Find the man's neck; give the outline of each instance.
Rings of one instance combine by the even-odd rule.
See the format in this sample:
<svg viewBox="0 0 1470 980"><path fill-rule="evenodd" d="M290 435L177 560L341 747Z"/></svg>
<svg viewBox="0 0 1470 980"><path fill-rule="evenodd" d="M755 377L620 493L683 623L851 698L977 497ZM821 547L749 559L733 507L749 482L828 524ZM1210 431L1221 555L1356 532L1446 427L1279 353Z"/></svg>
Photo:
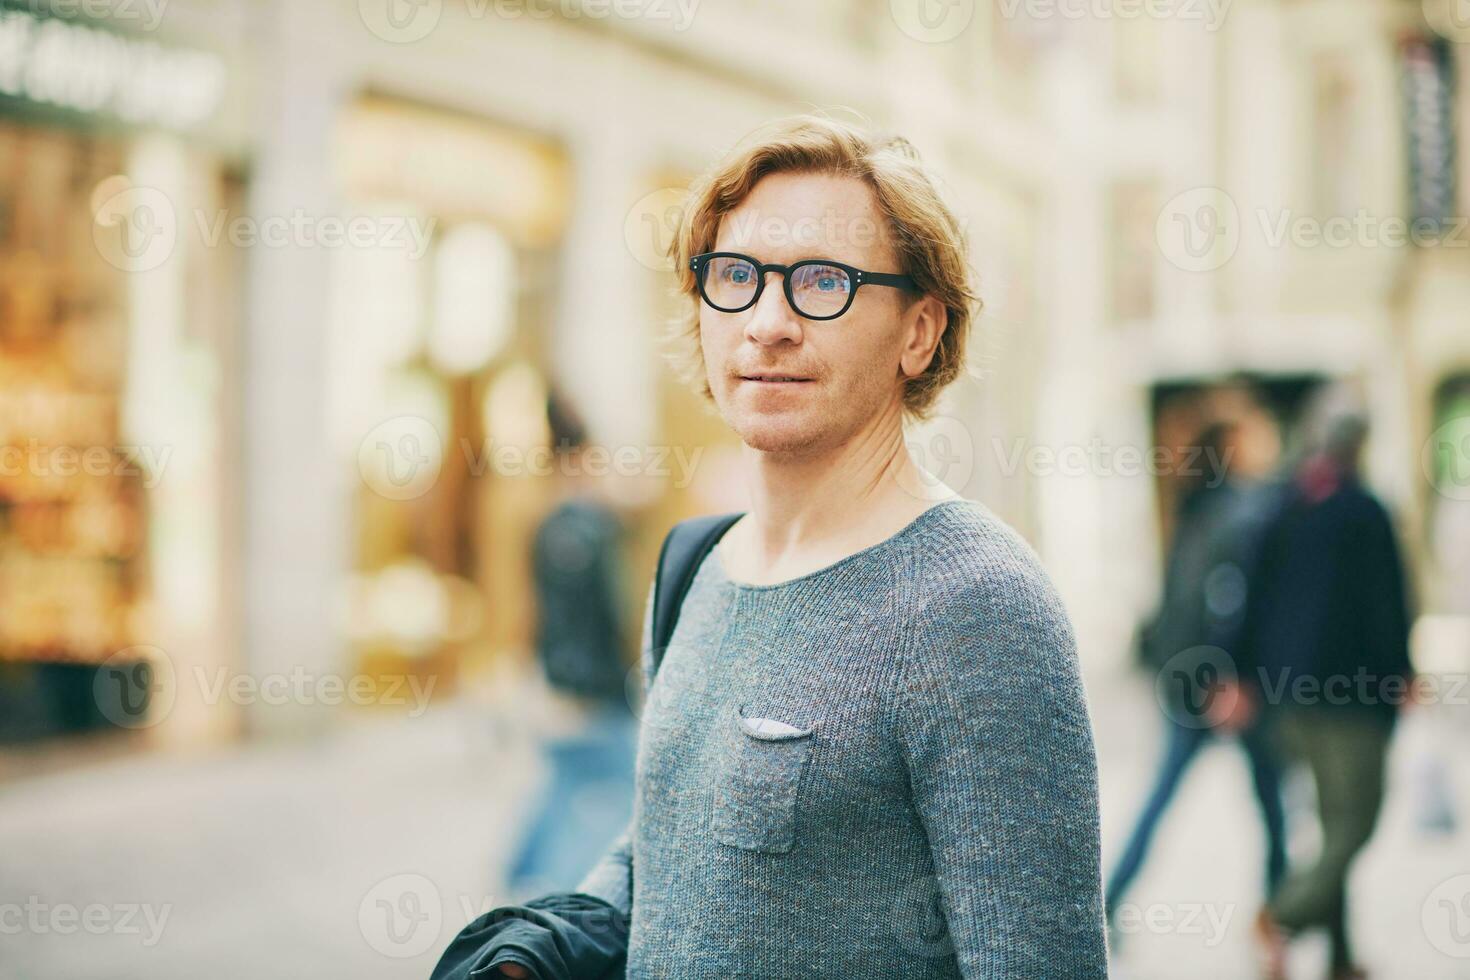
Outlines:
<svg viewBox="0 0 1470 980"><path fill-rule="evenodd" d="M799 456L766 453L746 447L745 451L752 507L719 544L720 559L731 579L748 584L772 584L816 571L893 536L936 503L959 496L933 480L914 463L905 446L900 416L864 431L831 452Z"/></svg>

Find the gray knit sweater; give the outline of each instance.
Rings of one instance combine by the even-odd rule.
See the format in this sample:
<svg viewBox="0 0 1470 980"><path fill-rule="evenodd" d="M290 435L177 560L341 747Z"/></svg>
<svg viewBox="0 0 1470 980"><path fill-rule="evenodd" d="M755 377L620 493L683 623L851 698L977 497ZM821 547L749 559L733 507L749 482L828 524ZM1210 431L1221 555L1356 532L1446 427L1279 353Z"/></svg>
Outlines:
<svg viewBox="0 0 1470 980"><path fill-rule="evenodd" d="M1017 534L979 503L953 499L933 506L896 535L815 572L768 587L733 583L713 551L695 577L660 669L650 690L649 617L645 612L643 654L646 697L639 742L635 812L628 831L578 887L631 914L627 977L804 980L811 978L1100 978L1107 972L1100 878L1096 767L1091 729L1068 617L1034 553Z"/></svg>

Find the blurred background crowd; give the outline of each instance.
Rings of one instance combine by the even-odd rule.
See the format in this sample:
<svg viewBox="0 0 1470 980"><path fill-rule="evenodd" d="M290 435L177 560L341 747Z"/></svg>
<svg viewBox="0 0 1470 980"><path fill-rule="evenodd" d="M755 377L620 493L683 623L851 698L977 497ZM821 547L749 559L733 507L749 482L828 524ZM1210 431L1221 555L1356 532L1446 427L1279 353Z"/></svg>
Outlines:
<svg viewBox="0 0 1470 980"><path fill-rule="evenodd" d="M1304 977L1360 961L1384 978L1470 977L1470 161L1457 136L1470 114L1470 5L1456 0L52 0L0 1L0 977L424 976L459 926L517 894L569 885L627 819L636 723L636 633L661 538L675 519L744 508L735 438L660 359L667 320L679 312L665 255L690 178L759 122L816 108L898 129L940 174L967 228L986 309L976 325L974 367L910 441L922 466L1017 527L1041 554L1074 619L1098 735L1118 977L1251 977L1262 931L1324 905L1334 926L1291 947L1289 967ZM1326 721L1296 754L1261 748L1272 696L1231 681L1318 643L1348 676L1358 644L1404 657L1382 671L1420 678L1389 737ZM1324 863L1347 885L1347 901L1293 878ZM1381 809L1361 785L1382 756Z"/></svg>

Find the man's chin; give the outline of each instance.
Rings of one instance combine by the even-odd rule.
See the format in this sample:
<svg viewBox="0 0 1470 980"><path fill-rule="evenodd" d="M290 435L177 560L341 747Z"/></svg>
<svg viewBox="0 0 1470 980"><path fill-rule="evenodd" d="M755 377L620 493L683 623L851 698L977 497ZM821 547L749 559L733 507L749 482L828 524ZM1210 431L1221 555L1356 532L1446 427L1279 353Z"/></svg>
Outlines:
<svg viewBox="0 0 1470 980"><path fill-rule="evenodd" d="M798 453L815 448L821 441L821 429L805 416L809 414L751 413L733 421L732 427L748 447L762 452L785 454Z"/></svg>

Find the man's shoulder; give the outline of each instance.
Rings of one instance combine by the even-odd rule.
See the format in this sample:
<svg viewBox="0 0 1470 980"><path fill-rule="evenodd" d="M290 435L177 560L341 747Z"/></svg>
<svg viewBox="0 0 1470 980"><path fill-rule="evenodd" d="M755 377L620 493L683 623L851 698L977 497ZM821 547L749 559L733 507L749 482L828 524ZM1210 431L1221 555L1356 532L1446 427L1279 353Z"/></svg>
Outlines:
<svg viewBox="0 0 1470 980"><path fill-rule="evenodd" d="M1067 626L1066 613L1055 587L1036 551L1016 529L980 502L961 498L946 508L913 539L910 555L911 594L921 616L927 620L1014 620L1045 621Z"/></svg>
<svg viewBox="0 0 1470 980"><path fill-rule="evenodd" d="M905 612L905 626L912 631L906 649L913 676L937 684L992 690L1023 683L1040 683L1056 698L1081 696L1076 636L1070 618L1036 551L1017 530L982 504L966 500L967 506L948 506L940 519L930 522L912 544L910 606Z"/></svg>

